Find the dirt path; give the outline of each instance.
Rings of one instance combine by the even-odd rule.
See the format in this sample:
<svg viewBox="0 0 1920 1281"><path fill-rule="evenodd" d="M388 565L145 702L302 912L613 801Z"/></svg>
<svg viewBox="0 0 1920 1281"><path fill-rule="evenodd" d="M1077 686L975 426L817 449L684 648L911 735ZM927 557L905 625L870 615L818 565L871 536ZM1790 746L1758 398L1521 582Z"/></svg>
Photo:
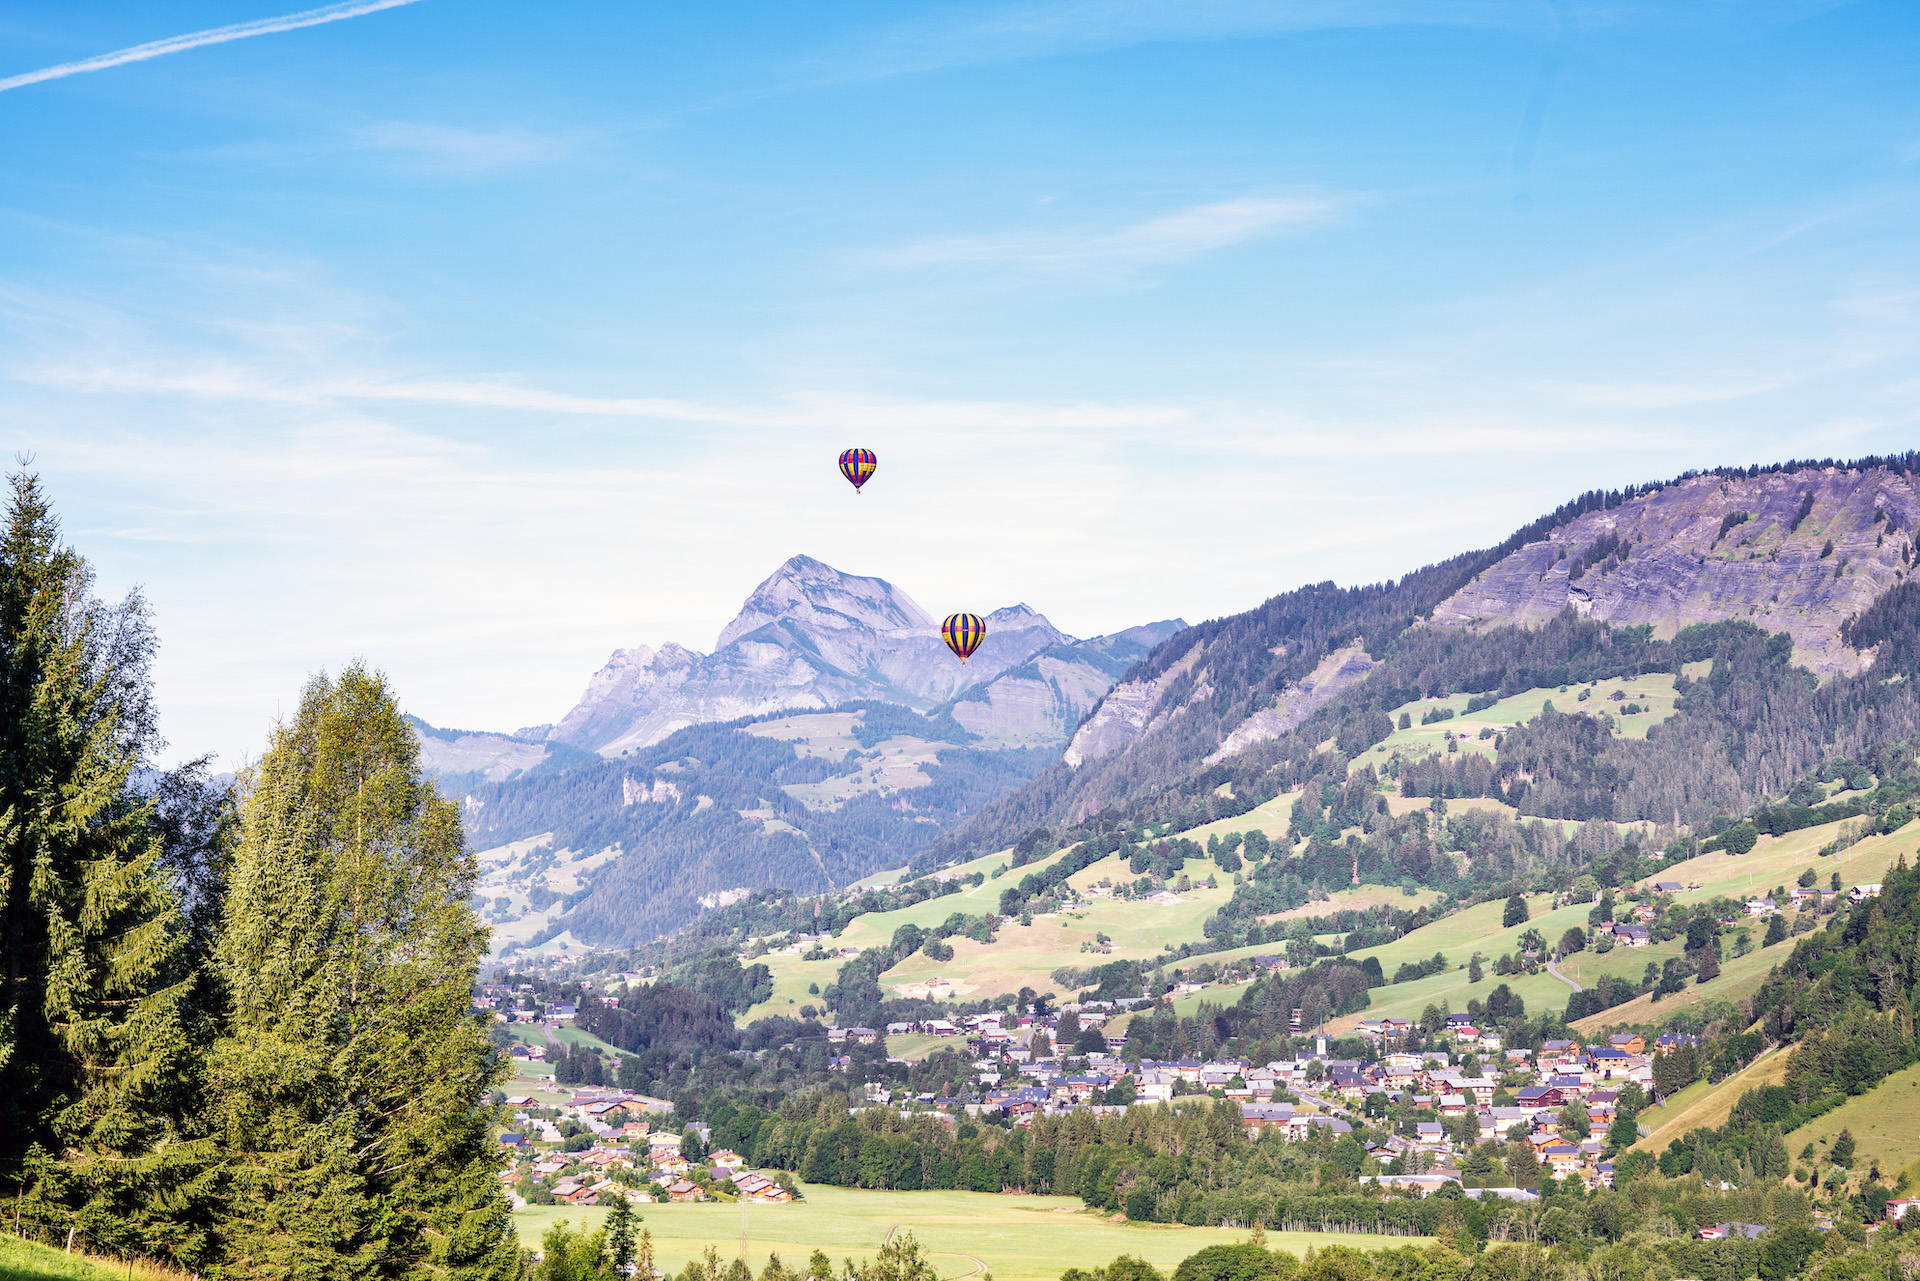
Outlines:
<svg viewBox="0 0 1920 1281"><path fill-rule="evenodd" d="M1584 990L1578 983L1558 971L1554 962L1549 961L1546 966L1547 971L1555 978L1568 985L1576 993Z"/></svg>

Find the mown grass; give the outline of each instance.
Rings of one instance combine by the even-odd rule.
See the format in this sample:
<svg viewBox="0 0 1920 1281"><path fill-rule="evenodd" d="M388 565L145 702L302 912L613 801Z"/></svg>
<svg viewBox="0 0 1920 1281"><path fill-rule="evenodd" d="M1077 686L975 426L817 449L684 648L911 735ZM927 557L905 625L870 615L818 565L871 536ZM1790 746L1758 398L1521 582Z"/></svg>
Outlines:
<svg viewBox="0 0 1920 1281"><path fill-rule="evenodd" d="M1168 1274L1183 1259L1207 1245L1245 1241L1247 1231L1113 1222L1105 1215L1084 1209L1077 1198L958 1192L883 1192L807 1185L803 1201L783 1206L747 1206L725 1204L642 1206L643 1225L654 1237L656 1267L678 1270L713 1244L724 1261L739 1256L744 1226L747 1259L757 1273L773 1250L788 1264L804 1265L814 1249L823 1249L837 1266L844 1257L872 1257L890 1231L911 1232L930 1253L941 1278L963 1278L989 1271L997 1281L1054 1281L1066 1267L1100 1267L1122 1253L1143 1257ZM1268 1245L1302 1256L1308 1247L1337 1243L1365 1249L1427 1244L1426 1239L1334 1234L1268 1232ZM523 1243L534 1246L555 1218L597 1227L605 1213L597 1208L539 1207L514 1216Z"/></svg>

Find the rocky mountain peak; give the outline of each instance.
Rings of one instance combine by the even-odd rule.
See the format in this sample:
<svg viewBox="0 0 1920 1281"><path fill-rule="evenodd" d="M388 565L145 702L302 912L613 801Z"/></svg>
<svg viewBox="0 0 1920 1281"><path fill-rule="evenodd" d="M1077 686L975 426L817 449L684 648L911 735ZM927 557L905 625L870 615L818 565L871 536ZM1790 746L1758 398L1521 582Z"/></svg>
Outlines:
<svg viewBox="0 0 1920 1281"><path fill-rule="evenodd" d="M847 574L811 557L797 554L789 559L751 593L737 616L721 632L715 649L720 650L776 620L790 620L809 627L835 631L858 629L876 632L896 632L935 627L934 619L905 593L881 578Z"/></svg>
<svg viewBox="0 0 1920 1281"><path fill-rule="evenodd" d="M927 710L963 696L969 700L960 719L985 737L1016 745L1058 741L1150 642L1110 637L1078 642L1025 603L989 612L987 639L963 667L940 639L937 620L903 591L881 578L846 573L809 556L792 556L756 587L720 634L715 653L704 656L674 644L618 650L591 680L579 704L549 732L552 739L613 757L651 744L688 725L725 721L787 708L825 708L856 700L879 699ZM1026 670L1031 661L1050 652L1038 670Z"/></svg>

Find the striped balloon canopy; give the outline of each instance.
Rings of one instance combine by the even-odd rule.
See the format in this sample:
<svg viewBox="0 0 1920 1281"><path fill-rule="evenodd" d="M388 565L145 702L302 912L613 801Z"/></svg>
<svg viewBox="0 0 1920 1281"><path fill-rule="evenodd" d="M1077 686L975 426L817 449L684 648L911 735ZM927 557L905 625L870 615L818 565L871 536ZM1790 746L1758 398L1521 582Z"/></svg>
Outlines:
<svg viewBox="0 0 1920 1281"><path fill-rule="evenodd" d="M855 488L857 494L877 468L877 457L873 451L862 448L848 448L839 455L839 468L843 475Z"/></svg>
<svg viewBox="0 0 1920 1281"><path fill-rule="evenodd" d="M959 613L946 617L940 630L945 643L960 659L963 665L968 657L976 650L984 638L986 630L984 622L979 616L967 613Z"/></svg>

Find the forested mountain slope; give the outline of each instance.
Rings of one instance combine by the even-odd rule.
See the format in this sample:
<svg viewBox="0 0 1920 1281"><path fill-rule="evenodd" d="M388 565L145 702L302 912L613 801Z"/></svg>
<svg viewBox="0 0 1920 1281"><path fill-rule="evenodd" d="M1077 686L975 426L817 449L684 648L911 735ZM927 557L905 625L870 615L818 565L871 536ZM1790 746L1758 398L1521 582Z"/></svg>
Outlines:
<svg viewBox="0 0 1920 1281"><path fill-rule="evenodd" d="M906 863L936 836L1023 781L1052 757L1053 749L989 748L947 713L930 717L892 704L877 702L686 728L630 756L475 787L466 798L466 826L487 870L477 895L499 942L539 943L568 931L577 943L624 944L645 940L685 922L730 891L774 888L815 894Z"/></svg>
<svg viewBox="0 0 1920 1281"><path fill-rule="evenodd" d="M1616 742L1596 717L1570 718L1515 736L1500 775L1533 788L1524 812L1701 822L1784 786L1823 754L1844 755L1914 733L1911 693L1880 683L1912 665L1897 599L1914 564L1916 454L1898 458L1729 470L1621 491L1587 493L1486 551L1467 553L1381 585L1343 589L1326 582L1283 594L1246 613L1198 625L1165 640L1103 699L1075 734L1063 759L928 851L929 862L1007 845L1032 828L1084 828L1102 815L1144 818L1236 812L1318 774L1337 774L1390 731L1383 712L1413 697L1458 692L1505 694L1621 670L1678 672L1681 663L1714 660L1714 680L1673 733L1633 745ZM1578 768L1556 773L1554 787L1535 787L1524 753L1564 753ZM1778 644L1682 628L1741 620L1756 638L1778 628ZM1556 624L1581 618L1641 625L1629 633ZM1810 669L1836 677L1815 690Z"/></svg>

